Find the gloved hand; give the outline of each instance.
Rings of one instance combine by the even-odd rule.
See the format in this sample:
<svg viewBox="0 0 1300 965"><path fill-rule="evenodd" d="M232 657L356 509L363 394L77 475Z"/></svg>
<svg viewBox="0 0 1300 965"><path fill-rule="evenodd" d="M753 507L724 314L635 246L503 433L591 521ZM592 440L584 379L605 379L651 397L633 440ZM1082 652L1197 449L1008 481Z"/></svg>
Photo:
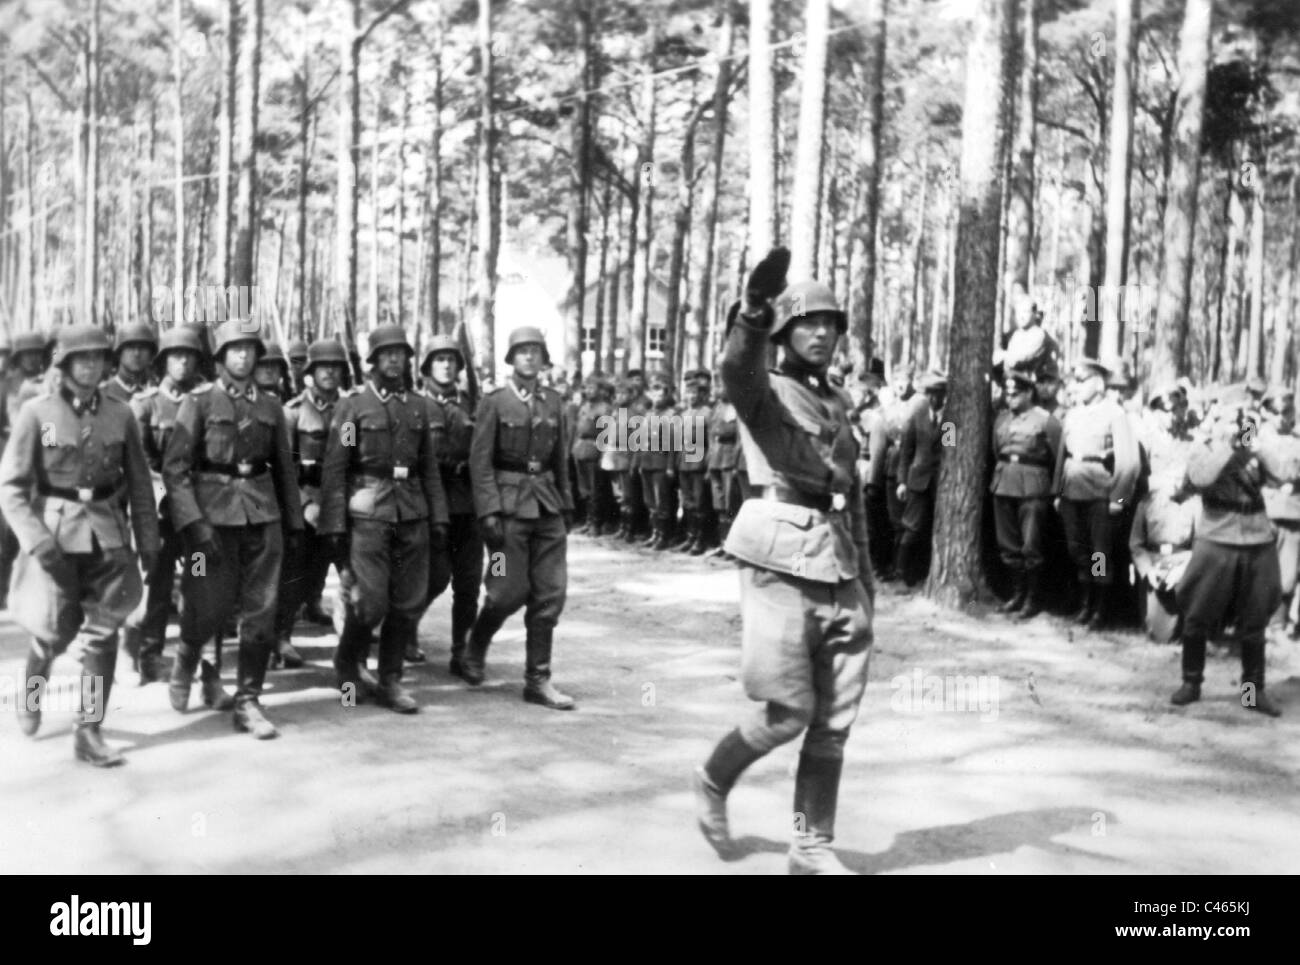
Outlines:
<svg viewBox="0 0 1300 965"><path fill-rule="evenodd" d="M484 543L489 549L498 550L505 545L505 535L503 523L500 514L492 514L483 518L481 525Z"/></svg>
<svg viewBox="0 0 1300 965"><path fill-rule="evenodd" d="M326 547L332 561L338 566L344 565L349 557L350 546L348 535L342 532L325 536Z"/></svg>
<svg viewBox="0 0 1300 965"><path fill-rule="evenodd" d="M76 582L75 568L52 539L42 543L33 549L33 555L45 571L61 586L70 586Z"/></svg>
<svg viewBox="0 0 1300 965"><path fill-rule="evenodd" d="M221 554L213 528L206 522L201 520L190 524L183 532L184 542L187 556L193 559L194 554L201 553L206 564L216 564L220 562Z"/></svg>
<svg viewBox="0 0 1300 965"><path fill-rule="evenodd" d="M786 279L791 259L791 251L783 247L777 247L770 250L766 256L756 264L745 285L744 308L747 313L757 311L787 288Z"/></svg>
<svg viewBox="0 0 1300 965"><path fill-rule="evenodd" d="M432 552L441 553L447 549L449 541L449 525L440 523L433 523L430 527L430 547Z"/></svg>

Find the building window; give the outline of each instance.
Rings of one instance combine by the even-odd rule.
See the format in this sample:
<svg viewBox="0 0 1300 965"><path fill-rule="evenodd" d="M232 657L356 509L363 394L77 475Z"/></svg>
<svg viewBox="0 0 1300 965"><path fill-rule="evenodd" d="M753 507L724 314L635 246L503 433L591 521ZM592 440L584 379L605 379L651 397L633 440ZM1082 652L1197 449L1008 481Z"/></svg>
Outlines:
<svg viewBox="0 0 1300 965"><path fill-rule="evenodd" d="M595 351L596 347L596 329L593 327L584 327L583 332L581 346L581 351Z"/></svg>
<svg viewBox="0 0 1300 965"><path fill-rule="evenodd" d="M665 348L665 341L666 329L663 327L652 326L648 328L647 337L647 352L662 356Z"/></svg>

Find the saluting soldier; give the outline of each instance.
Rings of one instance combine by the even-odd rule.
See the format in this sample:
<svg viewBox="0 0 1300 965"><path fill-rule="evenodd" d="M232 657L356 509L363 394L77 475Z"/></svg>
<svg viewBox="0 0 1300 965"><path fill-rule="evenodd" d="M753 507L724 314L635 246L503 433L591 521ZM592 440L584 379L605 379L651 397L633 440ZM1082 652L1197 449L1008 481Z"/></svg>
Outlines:
<svg viewBox="0 0 1300 965"><path fill-rule="evenodd" d="M1000 608L1001 612L1029 620L1042 611L1043 526L1051 496L1051 484L1062 433L1061 425L1056 419L1034 403L1034 373L1027 369L1010 369L1003 386L1008 407L998 414L993 427L993 445L997 461L990 490L993 495L996 533L1001 559L1012 575L1013 595Z"/></svg>
<svg viewBox="0 0 1300 965"><path fill-rule="evenodd" d="M708 476L708 428L713 408L709 401L709 392L712 379L708 370L699 369L686 373L685 380L688 396L686 404L680 414L683 430L681 451L677 455L677 472L685 534L684 539L672 548L684 551L691 555L702 555L708 547L713 513Z"/></svg>
<svg viewBox="0 0 1300 965"><path fill-rule="evenodd" d="M168 330L161 338L153 367L163 373L159 384L143 392L132 401L131 408L139 425L146 458L151 472L154 496L157 501L161 549L153 569L145 573L145 597L143 603L128 618L124 632L127 651L137 656L141 686L164 678L163 652L175 578L176 559L182 554L181 540L174 527L162 474L163 457L175 424L180 405L186 394L201 381L198 373L203 351L198 335L190 328L182 326ZM201 672L205 702L220 709L231 709L233 701L221 688L218 668L204 659Z"/></svg>
<svg viewBox="0 0 1300 965"><path fill-rule="evenodd" d="M537 383L537 373L550 358L541 329L525 326L510 333L505 361L513 369L502 386L484 396L476 416L470 461L475 506L488 550L502 556L502 565L488 567L485 602L474 624L462 663L462 678L473 687L484 682L486 653L495 633L512 613L525 606L526 658L524 700L557 710L574 710L575 700L557 689L550 680L554 629L563 610L567 586L567 531L574 508L566 469L566 429L561 397Z"/></svg>
<svg viewBox="0 0 1300 965"><path fill-rule="evenodd" d="M433 418L427 400L407 389L409 363L414 354L401 325L383 325L370 332L368 362L371 366L371 379L339 401L326 445L319 533L331 539L333 558L339 561L344 590L344 619L333 663L341 691L353 687L359 696L373 695L381 705L401 714L417 713L419 704L401 685L404 655L416 639L419 619L426 606L431 553L445 553L449 523L448 508L437 459ZM379 627L379 680L376 688L363 673L373 632Z"/></svg>
<svg viewBox="0 0 1300 965"><path fill-rule="evenodd" d="M923 580L928 571L939 468L943 452L943 411L947 390L947 375L931 371L922 379L921 388L924 399L912 405L902 428L899 449L897 496L903 505L897 565L904 583L911 587Z"/></svg>
<svg viewBox="0 0 1300 965"><path fill-rule="evenodd" d="M723 738L696 774L697 817L707 841L725 858L735 854L726 814L726 797L743 771L771 750L804 734L795 781L795 827L788 868L796 874L847 873L831 849L845 745L866 685L874 597L861 488L856 477L857 446L851 428L852 400L825 377L837 339L846 332L847 320L828 287L815 281L783 285L789 254L778 248L756 266L747 284L743 308L727 338L722 369L728 392L736 407L756 498L745 501L728 537L727 549L740 563L743 682L748 697L762 704L751 717ZM764 367L770 339L784 349L779 367L769 374Z"/></svg>
<svg viewBox="0 0 1300 965"><path fill-rule="evenodd" d="M128 406L150 387L150 367L159 346L158 339L151 326L142 321L124 326L118 333L113 353L113 360L116 365L116 372L102 385L102 391L110 397Z"/></svg>
<svg viewBox="0 0 1300 965"><path fill-rule="evenodd" d="M462 659L477 613L479 592L483 576L484 547L475 509L469 463L474 427L474 408L469 393L459 388L459 377L467 362L455 337L435 335L429 342L421 369L426 378L426 394L434 411L434 438L439 468L448 506L449 528L447 552L432 554L429 573L428 606L451 585L452 593L452 619L449 673L462 677Z"/></svg>
<svg viewBox="0 0 1300 965"><path fill-rule="evenodd" d="M124 763L121 754L106 745L99 730L107 710L117 657L118 630L142 595L140 568L130 543L132 532L145 570L151 570L159 550L158 522L139 429L128 407L98 391L112 346L105 332L91 325L71 325L60 332L57 361L65 376L58 391L40 395L20 408L0 466L0 506L22 549L15 571L13 620L33 637L26 662L24 699L17 701L20 729L34 736L41 721L40 698L53 661L79 634L82 639L82 716L75 729L74 748L76 758L103 767Z"/></svg>
<svg viewBox="0 0 1300 965"><path fill-rule="evenodd" d="M277 605L276 627L277 647L272 662L291 668L302 666L304 661L291 642L292 630L300 610L308 621L320 625L330 625L331 619L323 610L320 603L331 560L329 548L318 532L322 503L321 489L325 446L342 387L347 384L348 358L341 344L334 340L324 339L314 342L307 350L307 359L302 374L312 376L312 383L285 406L285 415L304 519L302 550L296 558L285 558Z"/></svg>
<svg viewBox="0 0 1300 965"><path fill-rule="evenodd" d="M1057 459L1053 487L1078 585L1084 598L1074 621L1095 630L1105 625L1109 611L1107 594L1114 581L1118 558L1115 552L1116 531L1126 507L1132 499L1140 468L1140 454L1127 413L1106 395L1106 381L1112 370L1094 359L1085 359L1074 369L1073 403L1062 424L1062 443Z"/></svg>
<svg viewBox="0 0 1300 965"><path fill-rule="evenodd" d="M194 673L206 642L220 647L219 636L228 618L238 616L238 663L233 726L262 740L278 737L278 731L263 713L259 700L275 639L275 607L281 564L287 548L292 556L303 529L301 504L281 404L252 383L254 367L266 350L254 322L231 319L216 329L214 349L217 379L194 387L182 400L163 458L162 470L173 522L183 544L181 640L173 665L168 693L173 707L182 713L187 707Z"/></svg>
<svg viewBox="0 0 1300 965"><path fill-rule="evenodd" d="M712 556L726 556L724 545L735 515L739 508L738 489L735 479L739 448L738 420L735 408L730 402L719 372L717 401L712 405L708 428L708 471L713 505L718 515L717 537L719 545L708 554Z"/></svg>

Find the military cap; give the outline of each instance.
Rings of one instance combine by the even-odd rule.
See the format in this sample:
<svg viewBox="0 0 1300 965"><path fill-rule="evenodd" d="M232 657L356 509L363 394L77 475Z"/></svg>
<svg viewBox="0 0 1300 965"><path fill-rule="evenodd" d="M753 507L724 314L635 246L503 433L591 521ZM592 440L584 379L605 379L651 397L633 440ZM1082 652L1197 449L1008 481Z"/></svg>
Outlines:
<svg viewBox="0 0 1300 965"><path fill-rule="evenodd" d="M647 380L647 387L660 386L671 389L673 385L673 381L671 373L666 370L661 370L652 373Z"/></svg>
<svg viewBox="0 0 1300 965"><path fill-rule="evenodd" d="M931 370L922 377L919 388L922 392L939 391L946 391L948 387L948 379L946 373L940 372L935 370Z"/></svg>
<svg viewBox="0 0 1300 965"><path fill-rule="evenodd" d="M1035 373L1030 369L1024 366L1011 368L1005 373L1004 386L1009 389L1016 388L1032 389L1036 383Z"/></svg>
<svg viewBox="0 0 1300 965"><path fill-rule="evenodd" d="M190 351L201 359L203 355L202 343L197 332L193 329L185 326L179 326L163 333L159 341L159 346L153 361L155 371L162 372L165 368L167 356L172 353L182 351Z"/></svg>
<svg viewBox="0 0 1300 965"><path fill-rule="evenodd" d="M305 373L310 373L316 366L324 364L336 364L342 366L346 372L349 367L349 361L347 353L340 343L332 339L321 339L312 343L307 349Z"/></svg>
<svg viewBox="0 0 1300 965"><path fill-rule="evenodd" d="M14 356L26 352L45 352L47 341L45 335L38 331L20 332L13 337L11 351Z"/></svg>
<svg viewBox="0 0 1300 965"><path fill-rule="evenodd" d="M684 382L688 385L702 383L706 386L710 385L712 381L712 375L707 369L699 368L687 372L684 377Z"/></svg>
<svg viewBox="0 0 1300 965"><path fill-rule="evenodd" d="M259 360L266 354L267 348L261 337L260 325L235 319L220 324L215 331L213 355L216 360L221 361L225 349L230 346L244 342L252 342L256 347L256 353Z"/></svg>
<svg viewBox="0 0 1300 965"><path fill-rule="evenodd" d="M545 336L541 329L535 326L523 326L513 330L508 338L505 360L508 365L512 363L514 352L518 346L528 344L537 344L541 346L543 354L543 365L551 365L551 359L546 345Z"/></svg>
<svg viewBox="0 0 1300 965"><path fill-rule="evenodd" d="M259 363L275 363L279 365L283 373L287 374L289 370L288 362L284 350L278 342L270 342L265 343L266 351L258 360Z"/></svg>
<svg viewBox="0 0 1300 965"><path fill-rule="evenodd" d="M1039 381L1060 379L1060 368L1057 361L1054 357L1050 357L1040 362L1037 369L1037 380Z"/></svg>

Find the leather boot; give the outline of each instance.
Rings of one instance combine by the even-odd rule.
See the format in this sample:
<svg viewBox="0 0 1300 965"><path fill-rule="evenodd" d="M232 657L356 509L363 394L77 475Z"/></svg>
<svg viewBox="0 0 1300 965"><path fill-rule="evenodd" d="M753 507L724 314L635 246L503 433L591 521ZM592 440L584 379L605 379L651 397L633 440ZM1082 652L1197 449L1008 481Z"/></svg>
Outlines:
<svg viewBox="0 0 1300 965"><path fill-rule="evenodd" d="M107 651L89 651L82 658L82 684L83 716L76 726L74 737L74 754L76 759L98 767L114 767L125 763L123 756L104 742L100 728L106 714L116 662L116 641L112 641Z"/></svg>
<svg viewBox="0 0 1300 965"><path fill-rule="evenodd" d="M163 642L159 640L151 640L145 639L138 655L139 685L144 686L150 683L162 681L168 676L163 655Z"/></svg>
<svg viewBox="0 0 1300 965"><path fill-rule="evenodd" d="M342 691L350 686L359 701L374 696L378 688L378 680L362 665L361 644L365 640L367 650L369 632L360 626L350 617L345 617L342 631L340 635L333 660L336 677L336 686Z"/></svg>
<svg viewBox="0 0 1300 965"><path fill-rule="evenodd" d="M725 799L742 773L764 754L744 741L739 729L733 729L715 747L708 761L694 772L693 781L698 827L708 843L723 860L734 860L740 856L730 835Z"/></svg>
<svg viewBox="0 0 1300 965"><path fill-rule="evenodd" d="M427 655L420 649L416 640L411 640L404 646L404 660L408 663L423 663L427 661Z"/></svg>
<svg viewBox="0 0 1300 965"><path fill-rule="evenodd" d="M697 514L693 511L683 512L683 522L682 529L677 538L670 541L670 549L675 552L686 552L693 543L695 539L697 528Z"/></svg>
<svg viewBox="0 0 1300 965"><path fill-rule="evenodd" d="M715 547L708 551L706 555L711 558L716 557L724 558L728 555L725 550L725 544L731 525L732 518L730 513L720 513L719 517L717 533L717 543Z"/></svg>
<svg viewBox="0 0 1300 965"><path fill-rule="evenodd" d="M304 604L301 615L304 621L315 625L330 626L333 621L332 616L323 609L320 598Z"/></svg>
<svg viewBox="0 0 1300 965"><path fill-rule="evenodd" d="M655 548L654 544L662 538L662 534L660 526L657 520L651 522L651 527L649 535L639 541L641 546L648 548Z"/></svg>
<svg viewBox="0 0 1300 965"><path fill-rule="evenodd" d="M493 636L504 622L502 618L485 608L479 614L469 635L460 664L461 670L460 676L471 686L480 686L485 678L485 658Z"/></svg>
<svg viewBox="0 0 1300 965"><path fill-rule="evenodd" d="M40 727L42 714L41 703L53 661L53 649L33 640L28 652L25 671L23 692L15 700L19 728L23 734L30 737L35 735Z"/></svg>
<svg viewBox="0 0 1300 965"><path fill-rule="evenodd" d="M1022 621L1030 620L1042 612L1041 582L1041 569L1035 568L1025 571L1025 582L1026 592L1024 604L1016 615L1016 619Z"/></svg>
<svg viewBox="0 0 1300 965"><path fill-rule="evenodd" d="M292 644L290 632L286 631L279 636L277 640L276 648L273 654L271 663L272 667L282 666L287 669L296 669L304 666L305 660Z"/></svg>
<svg viewBox="0 0 1300 965"><path fill-rule="evenodd" d="M233 726L237 732L250 732L255 739L262 740L273 739L279 736L278 730L264 715L258 698L249 696L240 698L234 705Z"/></svg>
<svg viewBox="0 0 1300 965"><path fill-rule="evenodd" d="M795 833L788 859L788 873L797 875L850 874L854 873L842 865L830 846L833 841L839 784L843 760L817 758L801 752L795 783L794 808Z"/></svg>
<svg viewBox="0 0 1300 965"><path fill-rule="evenodd" d="M187 709L193 678L199 662L201 649L182 642L178 645L173 662L169 683L169 700L174 710L184 713Z"/></svg>
<svg viewBox="0 0 1300 965"><path fill-rule="evenodd" d="M1171 703L1181 706L1200 700L1206 655L1206 640L1202 637L1192 637L1185 634L1182 643L1182 651L1181 666L1183 682L1179 689L1171 696Z"/></svg>
<svg viewBox="0 0 1300 965"><path fill-rule="evenodd" d="M553 628L528 628L526 640L526 668L523 698L526 702L542 705L551 709L567 711L577 708L573 698L561 692L550 682L551 672L550 667L552 648Z"/></svg>
<svg viewBox="0 0 1300 965"><path fill-rule="evenodd" d="M413 714L418 712L419 706L417 702L401 684L398 677L392 674L383 676L377 695L377 702L381 705L401 714Z"/></svg>
<svg viewBox="0 0 1300 965"><path fill-rule="evenodd" d="M999 612L1008 615L1016 614L1023 606L1027 595L1026 578L1024 571L1013 571L1012 575L1013 585L1013 592L1011 597L998 607Z"/></svg>
<svg viewBox="0 0 1300 965"><path fill-rule="evenodd" d="M1094 584L1092 597L1093 601L1093 607L1086 625L1089 631L1098 631L1106 628L1108 617L1108 605L1111 586L1104 584Z"/></svg>
<svg viewBox="0 0 1300 965"><path fill-rule="evenodd" d="M689 556L699 556L709 551L711 547L709 516L702 512L697 515L697 523L694 539L686 551Z"/></svg>
<svg viewBox="0 0 1300 965"><path fill-rule="evenodd" d="M1259 712L1271 717L1281 717L1282 711L1265 693L1265 641L1262 637L1242 639L1241 646L1242 680L1242 704L1245 709Z"/></svg>
<svg viewBox="0 0 1300 965"><path fill-rule="evenodd" d="M1092 618L1094 609L1094 588L1092 582L1081 584L1082 604L1081 608L1073 615L1072 620L1075 624L1087 625Z"/></svg>
<svg viewBox="0 0 1300 965"><path fill-rule="evenodd" d="M232 710L235 704L234 697L223 688L220 673L212 663L204 659L200 665L201 692L204 705L213 710L224 712Z"/></svg>
<svg viewBox="0 0 1300 965"><path fill-rule="evenodd" d="M635 511L630 509L624 509L621 514L621 527L618 536L628 543L634 543L637 539L637 535L635 521Z"/></svg>
<svg viewBox="0 0 1300 965"><path fill-rule="evenodd" d="M1185 679L1178 689L1170 698L1171 703L1177 706L1183 706L1199 700L1201 696L1201 686L1199 682Z"/></svg>
<svg viewBox="0 0 1300 965"><path fill-rule="evenodd" d="M143 649L143 637L141 629L137 627L125 626L122 632L122 650L130 657L133 670L138 670L141 650Z"/></svg>

